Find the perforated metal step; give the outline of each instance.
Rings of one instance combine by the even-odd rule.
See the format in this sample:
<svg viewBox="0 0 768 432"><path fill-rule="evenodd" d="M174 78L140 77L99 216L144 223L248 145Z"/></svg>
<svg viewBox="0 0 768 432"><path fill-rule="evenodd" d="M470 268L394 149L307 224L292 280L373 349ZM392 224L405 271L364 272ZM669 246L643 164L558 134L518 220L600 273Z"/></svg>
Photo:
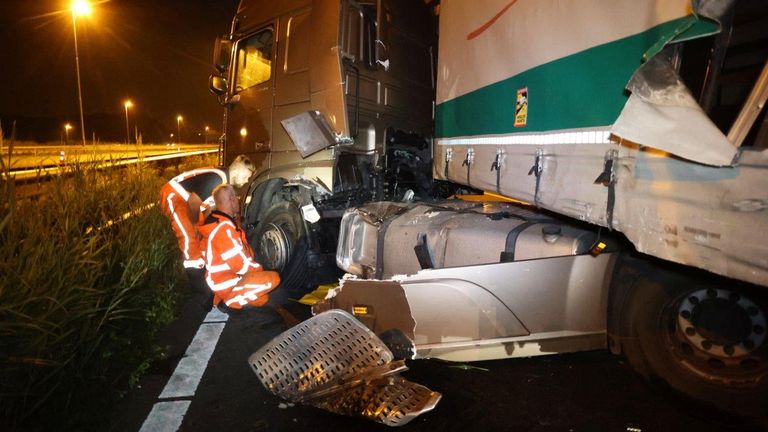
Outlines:
<svg viewBox="0 0 768 432"><path fill-rule="evenodd" d="M341 310L331 310L317 315L279 335L251 356L248 361L264 386L274 394L289 401L312 405L339 414L361 416L391 426L399 426L407 423L417 416L434 408L442 395L425 387L408 381L394 374L406 368L403 362L394 362L392 353L377 336L351 315Z"/></svg>

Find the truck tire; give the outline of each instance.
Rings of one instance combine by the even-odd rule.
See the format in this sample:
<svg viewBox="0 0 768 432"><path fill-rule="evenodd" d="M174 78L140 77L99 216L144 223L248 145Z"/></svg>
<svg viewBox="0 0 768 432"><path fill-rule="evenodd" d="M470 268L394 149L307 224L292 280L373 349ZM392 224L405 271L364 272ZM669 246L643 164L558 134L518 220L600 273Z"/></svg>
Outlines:
<svg viewBox="0 0 768 432"><path fill-rule="evenodd" d="M677 391L726 411L758 417L765 417L768 404L768 343L766 336L766 319L768 312L764 294L760 289L710 275L706 279L688 277L651 266L640 271L623 309L621 324L625 336L622 341L622 351L634 369L654 381L660 381Z"/></svg>
<svg viewBox="0 0 768 432"><path fill-rule="evenodd" d="M274 203L264 212L249 241L253 248L258 262L268 270L273 270L283 273L292 257L299 239L307 234L300 212L294 203L287 201L279 201Z"/></svg>
<svg viewBox="0 0 768 432"><path fill-rule="evenodd" d="M244 223L247 225L256 225L262 218L271 205L273 198L283 186L287 180L280 178L273 179L269 179L255 186L251 186L248 192L251 197L250 203L243 209Z"/></svg>

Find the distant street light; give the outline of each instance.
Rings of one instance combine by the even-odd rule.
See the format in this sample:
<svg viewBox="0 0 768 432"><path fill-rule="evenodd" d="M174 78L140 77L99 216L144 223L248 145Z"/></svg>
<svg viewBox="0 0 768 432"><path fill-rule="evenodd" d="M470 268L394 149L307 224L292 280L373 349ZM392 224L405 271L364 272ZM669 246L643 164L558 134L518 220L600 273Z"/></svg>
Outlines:
<svg viewBox="0 0 768 432"><path fill-rule="evenodd" d="M86 145L83 108L79 60L77 37L77 23L76 16L87 16L91 14L91 5L85 0L75 0L71 6L73 28L75 52L78 92L82 141L84 146Z"/></svg>
<svg viewBox="0 0 768 432"><path fill-rule="evenodd" d="M176 119L177 121L177 134L179 143L181 143L181 136L180 129L180 125L183 120L183 117L180 115L178 115Z"/></svg>
<svg viewBox="0 0 768 432"><path fill-rule="evenodd" d="M68 123L64 125L65 137L65 144L68 145L68 136L69 132L72 128L71 124Z"/></svg>
<svg viewBox="0 0 768 432"><path fill-rule="evenodd" d="M127 142L129 145L131 141L130 139L129 118L128 114L129 108L133 107L133 105L132 101L128 100L127 99L124 103L125 112L126 124L126 136Z"/></svg>
<svg viewBox="0 0 768 432"><path fill-rule="evenodd" d="M204 143L207 144L207 140L209 131L209 127L207 126L204 127L205 132L204 137Z"/></svg>
<svg viewBox="0 0 768 432"><path fill-rule="evenodd" d="M240 130L241 141L241 145L244 145L245 143L246 138L248 134L247 128L243 127Z"/></svg>

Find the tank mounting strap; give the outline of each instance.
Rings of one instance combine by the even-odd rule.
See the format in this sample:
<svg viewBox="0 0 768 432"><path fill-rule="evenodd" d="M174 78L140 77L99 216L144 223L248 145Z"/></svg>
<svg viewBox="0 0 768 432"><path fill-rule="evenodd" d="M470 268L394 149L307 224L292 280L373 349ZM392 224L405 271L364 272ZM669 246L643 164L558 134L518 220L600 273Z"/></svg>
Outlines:
<svg viewBox="0 0 768 432"><path fill-rule="evenodd" d="M538 221L526 221L514 227L508 234L506 239L505 250L501 252L500 257L500 263L509 262L513 262L515 259L515 252L516 242L519 234L529 227L535 225L539 223Z"/></svg>
<svg viewBox="0 0 768 432"><path fill-rule="evenodd" d="M424 233L420 233L418 237L418 241L414 248L415 253L421 269L430 269L434 268L434 261L431 254L427 241L427 235Z"/></svg>

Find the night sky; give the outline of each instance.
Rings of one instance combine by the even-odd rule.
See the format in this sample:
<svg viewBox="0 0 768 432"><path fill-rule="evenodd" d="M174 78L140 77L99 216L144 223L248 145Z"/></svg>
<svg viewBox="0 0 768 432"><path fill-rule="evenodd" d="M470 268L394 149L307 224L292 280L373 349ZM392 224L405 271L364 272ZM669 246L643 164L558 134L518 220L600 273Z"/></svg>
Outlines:
<svg viewBox="0 0 768 432"><path fill-rule="evenodd" d="M130 112L148 136L176 131L176 116L184 116L184 133L191 136L206 125L219 130L222 110L207 87L207 79L212 70L211 61L215 36L228 33L238 0L92 0L93 12L90 17L78 17L77 30L87 136L97 133L102 140L119 139L125 136L123 100L130 98L136 106ZM19 137L43 141L60 139L59 123L68 121L79 127L79 116L72 22L68 0L0 0L0 117L6 138L11 120L18 120L17 133ZM102 124L89 125L89 117ZM159 135L144 140L163 140Z"/></svg>

